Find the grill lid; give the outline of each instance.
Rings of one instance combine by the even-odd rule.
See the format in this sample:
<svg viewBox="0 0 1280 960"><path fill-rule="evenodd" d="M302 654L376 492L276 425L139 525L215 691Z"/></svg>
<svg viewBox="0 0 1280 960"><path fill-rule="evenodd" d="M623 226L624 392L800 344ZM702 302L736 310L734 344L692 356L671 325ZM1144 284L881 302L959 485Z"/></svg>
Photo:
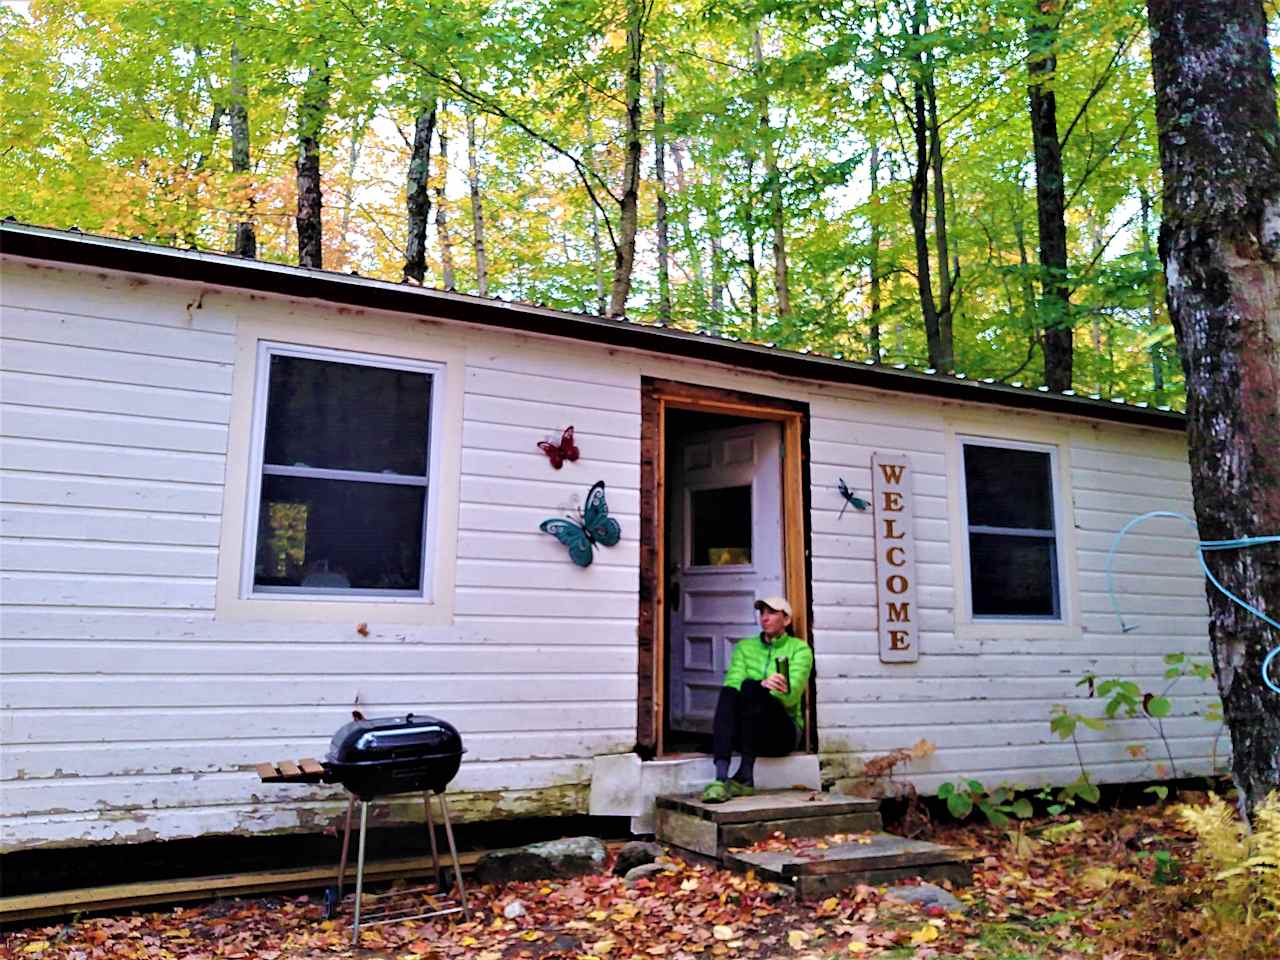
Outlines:
<svg viewBox="0 0 1280 960"><path fill-rule="evenodd" d="M447 722L435 717L410 713L404 716L355 720L344 725L334 734L326 760L330 765L373 764L413 759L422 760L436 758L443 760L460 757L462 750L461 738L456 729Z"/></svg>

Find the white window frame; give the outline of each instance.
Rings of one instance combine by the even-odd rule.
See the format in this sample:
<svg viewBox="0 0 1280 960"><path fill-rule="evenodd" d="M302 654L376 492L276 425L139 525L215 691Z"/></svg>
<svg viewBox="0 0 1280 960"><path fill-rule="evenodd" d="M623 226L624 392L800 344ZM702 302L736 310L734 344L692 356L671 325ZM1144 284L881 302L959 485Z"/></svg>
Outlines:
<svg viewBox="0 0 1280 960"><path fill-rule="evenodd" d="M1039 443L966 433L957 433L957 477L961 538L960 553L963 558L962 606L968 621L975 624L1024 623L1060 625L1069 625L1072 606L1069 595L1068 558L1063 528L1067 521L1059 461L1059 445L1048 443ZM974 614L972 595L973 583L969 534L973 531L968 513L967 479L965 467L965 445L971 445L1002 449L1021 450L1048 454L1052 503L1055 567L1052 578L1058 615L1048 616L1012 614ZM1016 528L995 528L979 527L978 533L1017 533Z"/></svg>
<svg viewBox="0 0 1280 960"><path fill-rule="evenodd" d="M434 555L438 524L439 446L442 429L446 366L441 363L263 340L258 342L246 502L239 598L272 601L322 600L385 603L429 603L433 601ZM431 379L427 424L427 471L424 477L379 474L374 481L367 472L314 468L272 467L272 474L409 485L425 487L419 591L331 587L259 587L254 582L264 462L266 417L272 355L427 374Z"/></svg>

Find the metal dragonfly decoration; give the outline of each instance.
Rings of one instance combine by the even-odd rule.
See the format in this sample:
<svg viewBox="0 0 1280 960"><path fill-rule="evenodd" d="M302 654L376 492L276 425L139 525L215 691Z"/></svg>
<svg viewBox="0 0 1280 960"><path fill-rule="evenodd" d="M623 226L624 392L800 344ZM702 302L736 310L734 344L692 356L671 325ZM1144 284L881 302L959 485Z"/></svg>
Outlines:
<svg viewBox="0 0 1280 960"><path fill-rule="evenodd" d="M612 546L618 543L621 535L620 525L616 519L608 516L604 481L597 481L590 489L578 520L571 517L547 519L539 525L539 529L556 537L559 542L566 546L571 560L580 567L587 567L593 562L593 549L595 545Z"/></svg>
<svg viewBox="0 0 1280 960"><path fill-rule="evenodd" d="M838 519L842 518L847 508L851 505L856 509L862 511L866 510L869 505L868 501L861 498L852 493L842 478L838 478L837 489L842 498L846 501L841 510Z"/></svg>

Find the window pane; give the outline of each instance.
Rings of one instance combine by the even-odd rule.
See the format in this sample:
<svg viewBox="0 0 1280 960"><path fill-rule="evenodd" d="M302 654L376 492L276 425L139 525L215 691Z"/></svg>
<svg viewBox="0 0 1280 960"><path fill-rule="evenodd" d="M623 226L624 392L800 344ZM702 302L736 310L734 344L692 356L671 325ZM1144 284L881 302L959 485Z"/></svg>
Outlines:
<svg viewBox="0 0 1280 960"><path fill-rule="evenodd" d="M752 530L751 485L726 488L697 490L692 492L692 566L747 564L751 563L751 534Z"/></svg>
<svg viewBox="0 0 1280 960"><path fill-rule="evenodd" d="M264 460L267 464L425 475L431 377L423 373L278 355L271 356Z"/></svg>
<svg viewBox="0 0 1280 960"><path fill-rule="evenodd" d="M1057 617L1059 613L1057 601L1056 551L1054 539L1044 537L1029 537L993 534L970 534L969 541L972 588L972 611L975 616L992 615Z"/></svg>
<svg viewBox="0 0 1280 960"><path fill-rule="evenodd" d="M966 443L964 451L968 520L970 526L990 526L1045 530L1053 530L1051 459L1046 452L984 446Z"/></svg>
<svg viewBox="0 0 1280 960"><path fill-rule="evenodd" d="M264 475L263 479L254 585L323 588L354 588L419 591L421 586L422 537L425 488L411 486Z"/></svg>

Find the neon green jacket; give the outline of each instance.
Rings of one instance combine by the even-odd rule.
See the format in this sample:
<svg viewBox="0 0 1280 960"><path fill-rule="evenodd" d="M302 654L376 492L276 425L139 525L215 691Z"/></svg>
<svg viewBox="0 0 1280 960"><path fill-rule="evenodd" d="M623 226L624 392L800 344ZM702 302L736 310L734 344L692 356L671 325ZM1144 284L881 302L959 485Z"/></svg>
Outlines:
<svg viewBox="0 0 1280 960"><path fill-rule="evenodd" d="M751 679L761 681L777 671L776 660L782 658L788 659L789 692L770 691L771 695L779 699L798 729L803 729L804 721L801 702L808 685L813 665L813 656L810 646L803 640L785 633L770 644L765 642L762 633L736 642L723 685L740 691L743 680Z"/></svg>

